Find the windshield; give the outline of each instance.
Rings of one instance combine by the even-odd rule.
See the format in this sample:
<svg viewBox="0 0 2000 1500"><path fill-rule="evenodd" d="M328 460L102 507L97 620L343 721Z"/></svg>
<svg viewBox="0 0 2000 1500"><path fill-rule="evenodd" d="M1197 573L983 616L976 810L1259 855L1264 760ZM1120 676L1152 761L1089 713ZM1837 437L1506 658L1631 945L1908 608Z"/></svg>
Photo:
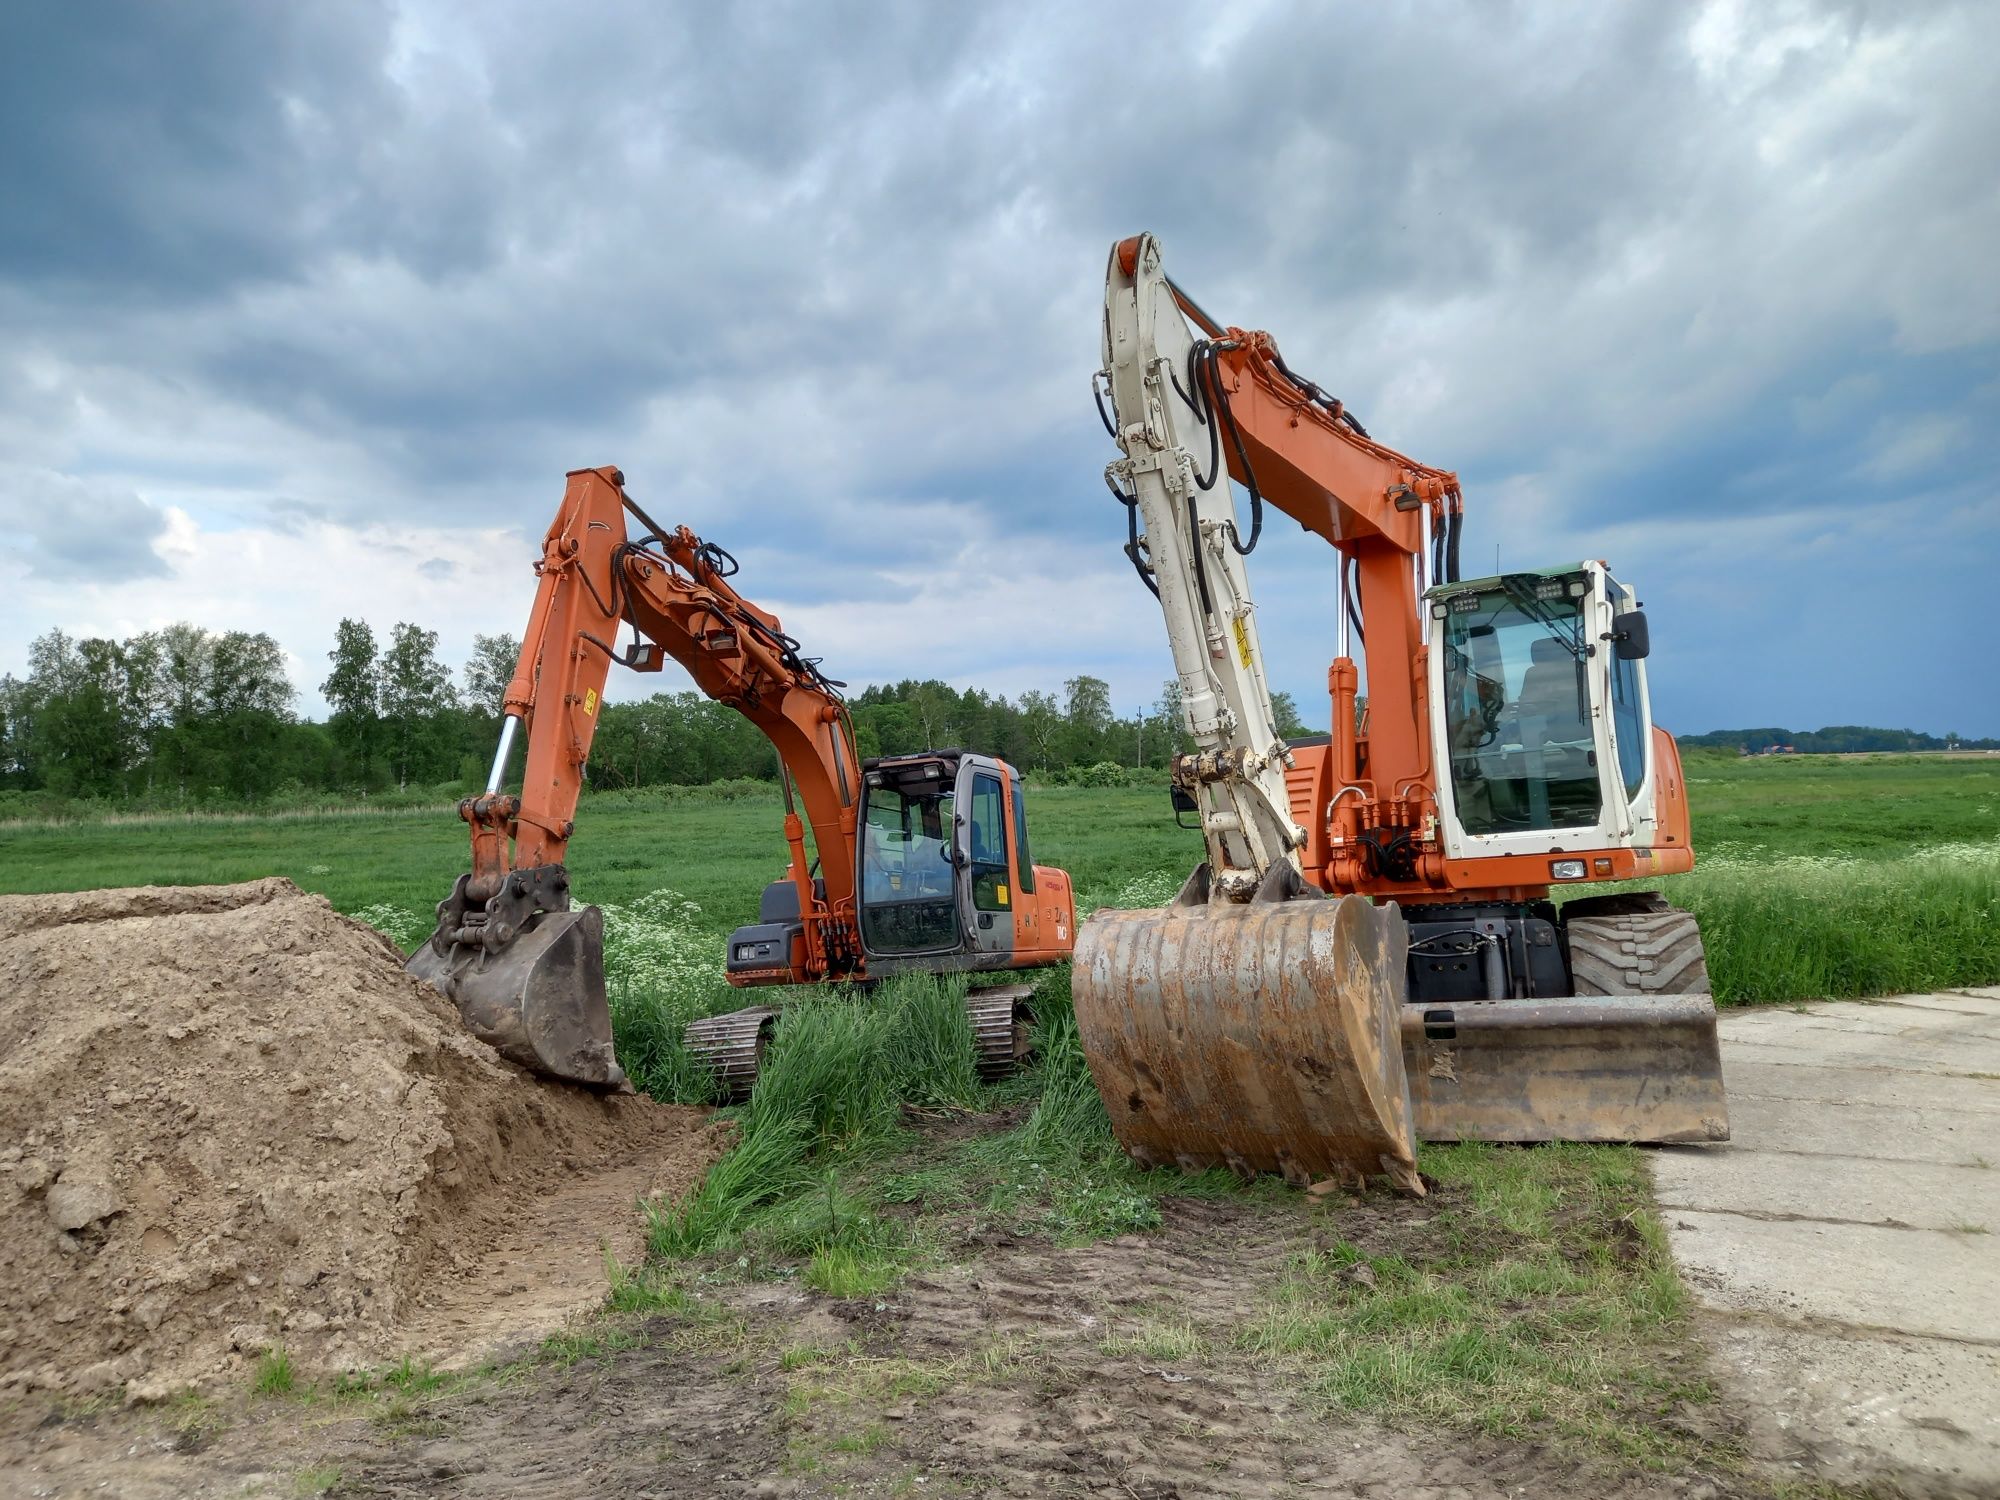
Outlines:
<svg viewBox="0 0 2000 1500"><path fill-rule="evenodd" d="M1589 657L1583 638L1582 599L1571 595L1569 579L1526 575L1506 580L1501 588L1452 597L1444 628L1446 718L1454 799L1465 832L1480 835L1594 825L1600 817L1601 798L1586 672Z"/></svg>
<svg viewBox="0 0 2000 1500"><path fill-rule="evenodd" d="M949 781L870 787L866 793L861 843L861 917L864 946L872 953L922 952L957 946L959 933L954 893L955 870L949 858L954 834L954 795Z"/></svg>

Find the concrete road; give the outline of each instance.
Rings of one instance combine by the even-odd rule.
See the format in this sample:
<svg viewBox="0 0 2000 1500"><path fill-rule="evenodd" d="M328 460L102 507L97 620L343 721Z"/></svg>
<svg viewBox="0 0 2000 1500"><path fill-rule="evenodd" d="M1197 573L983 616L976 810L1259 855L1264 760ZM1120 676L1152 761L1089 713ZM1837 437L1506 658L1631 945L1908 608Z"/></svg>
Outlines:
<svg viewBox="0 0 2000 1500"><path fill-rule="evenodd" d="M1673 1253L1699 1300L1729 1400L1747 1414L1760 1455L1808 1476L1935 1496L2000 1496L2000 987L1864 1002L1725 1012L1720 1026L1733 1139L1724 1147L1664 1148L1651 1156Z"/></svg>

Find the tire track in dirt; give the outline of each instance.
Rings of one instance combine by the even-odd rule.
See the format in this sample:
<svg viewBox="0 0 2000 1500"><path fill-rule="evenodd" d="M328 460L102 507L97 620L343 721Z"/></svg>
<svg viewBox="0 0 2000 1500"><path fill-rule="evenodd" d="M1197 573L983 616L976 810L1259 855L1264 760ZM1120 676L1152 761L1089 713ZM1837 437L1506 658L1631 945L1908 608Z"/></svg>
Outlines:
<svg viewBox="0 0 2000 1500"><path fill-rule="evenodd" d="M1532 1443L1393 1431L1369 1420L1323 1414L1279 1372L1234 1347L1229 1336L1274 1288L1290 1257L1313 1241L1305 1216L1226 1202L1169 1201L1163 1230L1069 1250L1032 1242L988 1244L976 1258L869 1301L834 1301L771 1283L721 1288L717 1295L751 1321L748 1345L675 1350L687 1328L659 1319L659 1346L530 1378L519 1387L441 1406L442 1432L366 1442L332 1454L348 1477L342 1493L380 1497L497 1496L512 1500L563 1500L615 1490L637 1496L900 1495L1086 1496L1122 1500L1336 1494L1481 1500L1524 1494L1579 1500L1699 1499L1762 1492L1726 1479L1620 1473ZM1147 1316L1190 1322L1209 1337L1200 1356L1170 1365L1104 1342ZM784 1350L846 1346L822 1365L786 1370Z"/></svg>

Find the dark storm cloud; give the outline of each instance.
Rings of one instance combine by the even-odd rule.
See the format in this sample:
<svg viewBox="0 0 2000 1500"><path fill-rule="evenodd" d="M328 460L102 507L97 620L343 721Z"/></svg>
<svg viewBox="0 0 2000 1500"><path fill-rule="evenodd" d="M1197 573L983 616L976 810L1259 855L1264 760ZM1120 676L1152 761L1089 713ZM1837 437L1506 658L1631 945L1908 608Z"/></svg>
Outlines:
<svg viewBox="0 0 2000 1500"><path fill-rule="evenodd" d="M388 14L380 7L183 6L130 4L13 6L0 24L0 137L7 145L0 157L0 266L12 282L61 300L174 301L215 295L248 279L292 274L338 207L327 201L322 173L345 154L341 139L358 133L374 114L397 107L378 70Z"/></svg>
<svg viewBox="0 0 2000 1500"><path fill-rule="evenodd" d="M16 6L0 24L0 457L131 496L239 465L206 499L271 523L542 528L567 467L617 460L661 519L684 519L802 582L797 598L884 602L978 553L1051 579L1110 556L1124 538L1097 476L1110 451L1088 404L1104 252L1122 234L1158 231L1178 278L1224 319L1277 332L1293 362L1353 402L1380 435L1468 477L1474 548L1575 553L1620 526L1663 572L1680 554L1646 523L1772 517L1792 540L1840 530L1823 519L1992 477L2000 192L1987 161L2000 110L1983 76L2000 14L1974 5L1226 7L1139 14L1086 7L459 5ZM1316 610L1325 559L1282 535L1258 563L1274 609ZM1319 635L1270 631L1284 681L1311 684L1324 670ZM1790 563L1795 589L1825 593L1840 571Z"/></svg>
<svg viewBox="0 0 2000 1500"><path fill-rule="evenodd" d="M24 559L30 577L57 581L86 580L119 583L163 575L169 570L153 545L166 534L166 518L136 495L53 473L0 468L0 531L25 546Z"/></svg>

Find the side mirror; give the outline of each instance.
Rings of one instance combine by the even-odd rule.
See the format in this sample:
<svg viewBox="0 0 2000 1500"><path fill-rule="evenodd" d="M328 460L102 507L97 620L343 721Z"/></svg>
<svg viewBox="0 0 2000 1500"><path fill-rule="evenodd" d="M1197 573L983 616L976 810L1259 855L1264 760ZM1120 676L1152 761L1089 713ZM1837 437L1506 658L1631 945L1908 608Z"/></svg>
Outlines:
<svg viewBox="0 0 2000 1500"><path fill-rule="evenodd" d="M1170 785L1170 797L1177 827L1197 829L1201 826L1199 820L1191 824L1185 821L1185 815L1191 813L1199 814L1199 805L1193 794L1178 784Z"/></svg>
<svg viewBox="0 0 2000 1500"><path fill-rule="evenodd" d="M1638 609L1615 615L1611 635L1615 657L1625 660L1644 660L1650 653L1649 629L1646 614Z"/></svg>

